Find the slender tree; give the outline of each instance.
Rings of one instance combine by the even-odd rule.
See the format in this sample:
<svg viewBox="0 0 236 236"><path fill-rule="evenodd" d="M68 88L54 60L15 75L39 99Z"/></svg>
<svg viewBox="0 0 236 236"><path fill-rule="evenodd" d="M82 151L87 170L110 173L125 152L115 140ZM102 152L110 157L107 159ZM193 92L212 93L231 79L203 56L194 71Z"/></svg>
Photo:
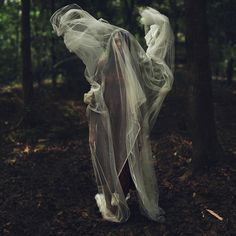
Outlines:
<svg viewBox="0 0 236 236"><path fill-rule="evenodd" d="M227 84L230 85L232 84L233 75L234 67L234 59L232 58L230 58L227 63L226 75L227 77Z"/></svg>
<svg viewBox="0 0 236 236"><path fill-rule="evenodd" d="M123 13L124 19L123 17L124 21L124 24L129 31L133 31L132 30L134 24L133 19L133 13L135 2L134 0L126 0L122 1L123 3L123 9L124 15Z"/></svg>
<svg viewBox="0 0 236 236"><path fill-rule="evenodd" d="M31 52L31 47L30 26L30 0L23 0L21 1L22 5L22 53L22 79L23 83L24 99L24 103L26 108L30 108L32 100L33 96L33 82L32 73Z"/></svg>
<svg viewBox="0 0 236 236"><path fill-rule="evenodd" d="M206 13L206 0L200 0L196 1L192 0L185 0L186 12L186 34L188 79L189 85L188 103L189 107L188 111L189 113L189 124L192 136L193 146L192 169L194 172L201 169L205 165L210 166L223 157L223 153L222 148L218 141L215 124L214 111L212 99L211 74L209 56L208 33Z"/></svg>
<svg viewBox="0 0 236 236"><path fill-rule="evenodd" d="M227 65L226 72L228 86L232 84L234 69L234 58L235 54L233 57L234 46L236 42L235 23L235 11L236 7L235 0L233 4L233 0L229 0L227 7L229 22L233 22L229 26L225 31L227 42L230 46L232 51L227 62Z"/></svg>
<svg viewBox="0 0 236 236"><path fill-rule="evenodd" d="M53 34L51 37L51 60L52 76L51 74L52 78L52 87L55 88L56 88L57 84L56 77L55 69L54 71L53 67L56 61L55 45L55 39ZM51 14L53 14L55 10L55 0L51 0L50 2Z"/></svg>

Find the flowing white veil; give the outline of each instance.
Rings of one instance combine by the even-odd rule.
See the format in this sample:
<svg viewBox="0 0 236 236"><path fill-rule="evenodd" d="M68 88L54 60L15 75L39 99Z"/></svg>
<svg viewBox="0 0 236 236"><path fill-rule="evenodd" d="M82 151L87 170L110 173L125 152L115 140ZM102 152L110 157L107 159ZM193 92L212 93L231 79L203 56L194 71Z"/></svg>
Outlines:
<svg viewBox="0 0 236 236"><path fill-rule="evenodd" d="M173 43L173 35L167 18L152 8L146 8L141 12L147 33L145 37L148 47L147 52L145 52L134 37L128 31L110 24L102 19L96 19L77 5L73 4L56 11L50 19L57 36L63 36L67 48L78 56L86 64L85 76L91 87L92 101L87 107L87 114L89 126L89 141L93 166L99 193L95 197L100 211L105 219L115 222L125 222L129 217L130 213L119 178L124 166L128 160L130 172L138 194L140 206L143 214L155 221L161 221L163 212L158 203L159 196L149 137L150 129L153 126L167 92L171 89L173 81L173 60L174 56Z"/></svg>

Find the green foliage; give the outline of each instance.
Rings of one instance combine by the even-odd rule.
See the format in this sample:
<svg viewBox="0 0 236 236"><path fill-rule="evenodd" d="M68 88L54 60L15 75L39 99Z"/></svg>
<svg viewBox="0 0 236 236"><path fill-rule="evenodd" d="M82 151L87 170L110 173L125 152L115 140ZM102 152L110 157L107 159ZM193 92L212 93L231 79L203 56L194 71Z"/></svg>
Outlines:
<svg viewBox="0 0 236 236"><path fill-rule="evenodd" d="M226 67L227 67L227 63L231 58L236 59L236 52L235 54L236 44L235 17L236 5L234 0L228 0L218 1L210 0L208 3L208 22L210 41L211 56L211 60L213 69L213 73L225 75Z"/></svg>
<svg viewBox="0 0 236 236"><path fill-rule="evenodd" d="M20 54L20 29L19 25L20 15L20 3L17 1L4 1L3 5L0 8L0 28L1 32L0 37L1 44L0 45L0 52L1 56L0 59L0 82L12 81L19 78L18 75L20 68L19 58Z"/></svg>
<svg viewBox="0 0 236 236"><path fill-rule="evenodd" d="M144 33L142 25L140 24L139 7L148 5L157 9L169 17L176 37L177 49L177 62L184 63L185 54L182 54L185 41L185 35L184 0L161 0L157 1L149 0L108 0L102 2L98 0L90 0L70 1L66 0L54 1L54 10L52 5L53 1L41 1L31 0L31 46L33 79L40 84L43 80L52 77L52 71L55 75L62 74L67 78L74 78L77 72L77 68L71 73L71 68L69 59L72 55L67 50L64 45L62 40L52 33L52 28L49 21L50 17L55 10L67 4L76 3L89 12L97 18L103 18L114 24L127 29L132 32L145 49ZM0 5L0 27L1 31L0 38L1 42L0 47L0 83L7 83L21 80L21 0L5 0ZM208 19L212 65L214 74L218 71L224 72L227 63L231 58L235 58L235 20L234 13L236 10L234 0L210 0L208 3ZM82 65L78 69L79 77L82 77ZM54 45L55 53L51 50Z"/></svg>

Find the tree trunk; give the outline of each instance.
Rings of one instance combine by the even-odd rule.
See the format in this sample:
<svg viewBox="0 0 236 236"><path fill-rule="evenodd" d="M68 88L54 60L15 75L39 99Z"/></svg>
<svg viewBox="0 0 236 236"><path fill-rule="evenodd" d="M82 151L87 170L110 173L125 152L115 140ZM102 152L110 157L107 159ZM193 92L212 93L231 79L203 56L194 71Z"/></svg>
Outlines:
<svg viewBox="0 0 236 236"><path fill-rule="evenodd" d="M24 100L24 104L26 108L30 108L33 97L33 82L32 75L31 54L31 47L30 26L30 0L22 0L22 51L22 78L23 84Z"/></svg>
<svg viewBox="0 0 236 236"><path fill-rule="evenodd" d="M232 84L233 75L234 63L234 61L232 57L229 61L228 59L227 66L226 74L227 76L227 84L230 85Z"/></svg>
<svg viewBox="0 0 236 236"><path fill-rule="evenodd" d="M55 46L55 40L54 35L52 35L51 40L51 61L52 75L51 73L52 79L52 87L55 88L56 88L57 84L56 77L55 69L53 68L56 61ZM55 9L55 0L51 0L51 16L54 13Z"/></svg>
<svg viewBox="0 0 236 236"><path fill-rule="evenodd" d="M15 42L15 58L14 60L15 64L14 68L16 73L16 80L20 80L21 76L20 74L21 70L21 60L20 62L21 58L20 59L21 55L21 44L20 39L21 35L19 34L21 34L21 30L19 26L19 25L21 21L21 19L18 15L17 22L18 20L18 24L15 25L15 33L16 37Z"/></svg>
<svg viewBox="0 0 236 236"><path fill-rule="evenodd" d="M133 19L134 2L134 0L124 0L123 3L124 20L124 24L127 30L131 32L132 32L134 24Z"/></svg>
<svg viewBox="0 0 236 236"><path fill-rule="evenodd" d="M173 17L173 29L175 40L175 50L177 53L178 49L178 39L177 35L179 30L179 25L178 21L179 17L179 10L177 6L177 4L175 0L169 0L169 1L170 6L171 14ZM175 57L175 64L177 64L177 57Z"/></svg>
<svg viewBox="0 0 236 236"><path fill-rule="evenodd" d="M192 0L185 0L186 10L186 35L187 57L188 83L189 81L188 98L189 126L191 133L193 142L193 146L192 169L194 172L201 169L204 166L210 166L223 157L223 151L221 146L218 141L215 124L214 111L212 100L211 74L209 54L208 35L206 12L206 0L200 0L196 1Z"/></svg>

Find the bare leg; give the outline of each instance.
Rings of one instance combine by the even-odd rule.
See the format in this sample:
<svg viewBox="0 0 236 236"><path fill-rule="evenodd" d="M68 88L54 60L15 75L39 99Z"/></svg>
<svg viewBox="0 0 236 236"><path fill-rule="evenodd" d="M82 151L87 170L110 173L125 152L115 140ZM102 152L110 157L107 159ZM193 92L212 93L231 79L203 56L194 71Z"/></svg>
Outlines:
<svg viewBox="0 0 236 236"><path fill-rule="evenodd" d="M125 197L126 197L129 192L130 189L135 189L135 188L130 172L128 162L127 160L119 176L119 178Z"/></svg>

